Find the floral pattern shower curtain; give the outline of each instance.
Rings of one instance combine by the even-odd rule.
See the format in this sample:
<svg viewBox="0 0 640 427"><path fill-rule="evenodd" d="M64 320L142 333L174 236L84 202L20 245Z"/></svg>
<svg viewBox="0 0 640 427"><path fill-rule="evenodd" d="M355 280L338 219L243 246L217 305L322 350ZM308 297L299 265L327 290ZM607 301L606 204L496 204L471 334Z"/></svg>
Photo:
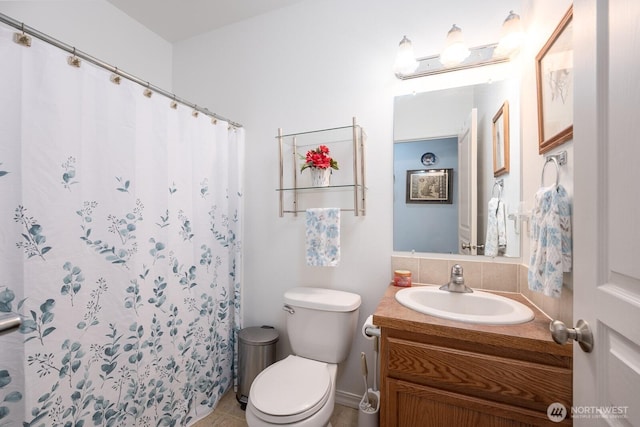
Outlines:
<svg viewBox="0 0 640 427"><path fill-rule="evenodd" d="M117 84L110 80L110 73L84 61L79 68L67 64L69 54L36 39L30 48L12 42L12 31L0 27L0 293L0 316L11 314L22 317L21 330L0 335L0 426L26 425L41 426L161 426L186 425L207 414L233 382L234 348L240 324L243 130L202 115L195 117L187 107L170 108L170 100L160 95L143 96L143 87L123 79Z"/></svg>

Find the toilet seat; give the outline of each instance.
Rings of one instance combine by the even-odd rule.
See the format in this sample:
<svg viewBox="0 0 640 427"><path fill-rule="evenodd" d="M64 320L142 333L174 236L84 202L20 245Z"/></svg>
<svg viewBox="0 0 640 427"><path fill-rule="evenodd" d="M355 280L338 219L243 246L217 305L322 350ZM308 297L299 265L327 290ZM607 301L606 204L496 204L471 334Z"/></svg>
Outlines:
<svg viewBox="0 0 640 427"><path fill-rule="evenodd" d="M249 400L256 416L265 421L275 424L285 424L294 423L309 417L316 413L326 404L333 392L331 375L327 363L311 360L291 355L285 359L272 365L260 373L254 380L250 390Z"/></svg>

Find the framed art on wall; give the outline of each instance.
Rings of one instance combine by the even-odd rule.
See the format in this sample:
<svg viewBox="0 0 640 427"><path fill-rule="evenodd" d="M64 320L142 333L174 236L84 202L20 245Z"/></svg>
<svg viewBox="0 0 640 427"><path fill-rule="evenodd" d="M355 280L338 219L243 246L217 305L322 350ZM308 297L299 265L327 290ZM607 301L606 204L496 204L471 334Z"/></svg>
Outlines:
<svg viewBox="0 0 640 427"><path fill-rule="evenodd" d="M424 170L407 170L407 180L406 203L429 203L452 204L452 181L453 169L428 169Z"/></svg>
<svg viewBox="0 0 640 427"><path fill-rule="evenodd" d="M536 70L538 109L539 153L542 154L563 143L573 138L573 40L573 8L570 7L553 33L536 57Z"/></svg>
<svg viewBox="0 0 640 427"><path fill-rule="evenodd" d="M508 101L505 101L493 118L492 132L493 144L493 161L494 177L500 176L509 172L509 165L510 161L509 154L509 147L510 143L509 132L509 108Z"/></svg>

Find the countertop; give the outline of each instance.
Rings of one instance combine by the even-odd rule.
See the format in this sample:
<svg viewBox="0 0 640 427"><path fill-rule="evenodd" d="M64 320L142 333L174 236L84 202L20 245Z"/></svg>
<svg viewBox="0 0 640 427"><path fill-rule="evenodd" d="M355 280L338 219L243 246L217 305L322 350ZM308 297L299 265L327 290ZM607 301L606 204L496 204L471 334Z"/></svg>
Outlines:
<svg viewBox="0 0 640 427"><path fill-rule="evenodd" d="M520 294L482 290L482 292L492 293L515 300L531 308L534 313L534 319L525 323L513 325L480 325L449 320L426 315L405 307L396 301L395 293L404 288L390 285L378 305L373 316L373 323L384 330L386 328L464 341L476 342L492 346L505 347L528 351L539 352L564 358L572 358L572 344L559 345L554 342L549 331L550 320L547 316Z"/></svg>

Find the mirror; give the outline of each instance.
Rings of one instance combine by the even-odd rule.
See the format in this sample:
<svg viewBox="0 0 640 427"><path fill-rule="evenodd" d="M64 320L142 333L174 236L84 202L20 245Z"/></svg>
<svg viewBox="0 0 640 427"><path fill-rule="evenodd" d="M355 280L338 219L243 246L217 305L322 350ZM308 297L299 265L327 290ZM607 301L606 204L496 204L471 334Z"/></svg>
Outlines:
<svg viewBox="0 0 640 427"><path fill-rule="evenodd" d="M521 224L517 218L520 204L520 142L519 79L514 78L483 84L399 96L394 99L394 172L393 251L404 251L483 255L488 229L503 231L496 256L519 257ZM497 168L504 171L494 177L494 127L497 121L504 130L503 122L494 118L503 116L505 101L509 109L508 137L497 142L509 141L509 163L506 174L503 165ZM488 226L487 221L495 219L495 214L490 217L488 207L492 198L501 200L504 221L499 221L499 227ZM451 188L425 171L435 170L452 170ZM424 188L422 202L410 202L410 192L418 188ZM415 183L408 183L407 178L425 176L421 187ZM450 192L450 202L444 203L444 191ZM495 239L490 239L494 244L487 247L488 251L495 251Z"/></svg>

